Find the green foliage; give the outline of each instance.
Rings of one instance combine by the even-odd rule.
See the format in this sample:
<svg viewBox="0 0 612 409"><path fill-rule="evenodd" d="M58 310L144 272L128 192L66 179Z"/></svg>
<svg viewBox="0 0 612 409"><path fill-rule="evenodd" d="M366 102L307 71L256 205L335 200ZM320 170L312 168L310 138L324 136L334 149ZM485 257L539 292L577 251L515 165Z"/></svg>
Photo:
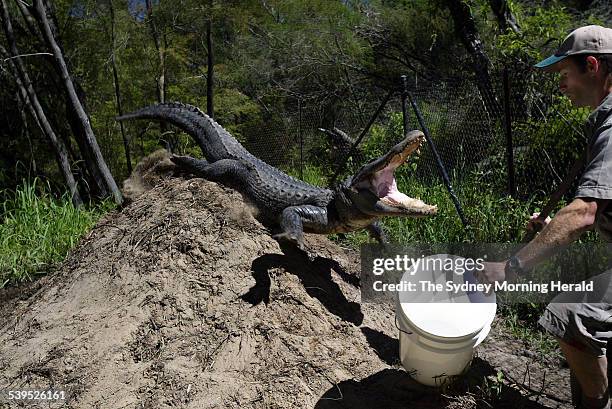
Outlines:
<svg viewBox="0 0 612 409"><path fill-rule="evenodd" d="M48 273L55 263L62 261L70 249L74 247L82 235L88 231L104 213L111 209L112 204L107 202L91 207L75 208L67 193L57 200L50 193L50 187L35 179L31 182L24 182L14 193L2 191L0 197L7 197L0 205L0 288L10 283L16 283L31 279L36 275Z"/></svg>
<svg viewBox="0 0 612 409"><path fill-rule="evenodd" d="M373 124L370 130L369 136L364 140L360 146L361 151L363 152L365 157L372 159L380 156L384 154L394 145L403 139L403 117L401 112L395 112L390 114L386 124Z"/></svg>
<svg viewBox="0 0 612 409"><path fill-rule="evenodd" d="M535 150L547 149L554 146L556 150L564 154L565 163L576 158L579 151L581 151L580 147L584 147L585 141L580 135L572 130L570 124L576 124L585 123L590 112L585 108L579 109L572 109L570 100L566 97L558 96L553 99L553 104L549 106L546 116L550 120L544 121L539 121L531 120L518 124L516 128L519 137L517 143L526 143L520 137L528 138L528 142L531 148ZM560 111L564 115L565 119L555 114Z"/></svg>
<svg viewBox="0 0 612 409"><path fill-rule="evenodd" d="M289 175L301 180L312 185L322 187L326 187L327 179L324 171L319 167L307 164L303 167L302 174L300 174L300 168L291 168L286 171Z"/></svg>
<svg viewBox="0 0 612 409"><path fill-rule="evenodd" d="M488 376L483 378L483 384L481 388L484 394L485 399L489 402L494 402L498 401L501 397L503 391L504 385L504 375L502 371L497 371L496 376Z"/></svg>
<svg viewBox="0 0 612 409"><path fill-rule="evenodd" d="M410 0L403 0L391 1L385 0L376 5L371 19L363 24L363 30L373 42L373 54L376 58L370 59L368 67L380 75L394 80L403 74L410 72L448 75L466 60L465 54L461 44L457 39L449 10L444 1Z"/></svg>
<svg viewBox="0 0 612 409"><path fill-rule="evenodd" d="M498 36L495 47L499 52L502 58L514 57L528 61L535 61L547 56L557 48L563 38L568 34L570 30L577 27L577 23L571 16L566 8L557 2L553 2L545 8L541 7L527 7L518 2L512 1L511 7L516 16L521 29L521 33L516 33L510 30Z"/></svg>
<svg viewBox="0 0 612 409"><path fill-rule="evenodd" d="M222 124L228 124L224 127L243 144L246 140L254 127L261 126L263 120L260 106L238 90L225 88L218 91L215 96L215 102L217 115L215 119ZM200 105L205 107L205 104Z"/></svg>
<svg viewBox="0 0 612 409"><path fill-rule="evenodd" d="M368 161L377 158L387 153L389 149L401 141L404 137L403 116L401 112L392 112L389 116L385 124L373 124L368 135L358 149L361 149L363 160ZM395 173L401 177L413 174L416 170L420 155L415 152L408 159ZM362 166L364 163L355 164L354 168Z"/></svg>
<svg viewBox="0 0 612 409"><path fill-rule="evenodd" d="M561 356L558 346L557 340L539 328L537 323L545 308L545 304L537 303L523 303L510 305L498 304L498 313L504 317L503 324L508 333L514 337L521 340L532 347L546 357Z"/></svg>
<svg viewBox="0 0 612 409"><path fill-rule="evenodd" d="M589 113L587 109L572 109L569 99L565 97L554 97L548 108L545 121L530 118L517 123L513 129L513 142L516 149L514 157L515 161L515 169L518 185L523 187L519 193L524 196L533 194L537 192L550 193L553 189L552 181L559 182L566 174L580 154L585 150L586 141L582 132L582 127L576 124L584 124ZM497 160L503 160L500 155Z"/></svg>

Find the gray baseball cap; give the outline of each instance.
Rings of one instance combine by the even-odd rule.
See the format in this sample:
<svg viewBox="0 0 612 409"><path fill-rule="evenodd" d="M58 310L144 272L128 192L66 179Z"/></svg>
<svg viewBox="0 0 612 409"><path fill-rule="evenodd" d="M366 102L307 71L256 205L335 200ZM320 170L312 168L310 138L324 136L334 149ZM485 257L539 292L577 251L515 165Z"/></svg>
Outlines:
<svg viewBox="0 0 612 409"><path fill-rule="evenodd" d="M570 33L564 40L556 52L551 56L539 62L535 67L540 68L547 68L553 65L571 55L588 54L612 54L612 29L596 25L591 25L579 28Z"/></svg>

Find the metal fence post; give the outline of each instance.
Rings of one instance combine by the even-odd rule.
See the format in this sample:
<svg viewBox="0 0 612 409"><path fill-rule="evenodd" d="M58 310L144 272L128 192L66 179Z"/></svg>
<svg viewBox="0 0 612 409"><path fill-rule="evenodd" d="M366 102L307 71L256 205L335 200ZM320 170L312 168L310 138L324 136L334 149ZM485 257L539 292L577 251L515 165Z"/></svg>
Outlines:
<svg viewBox="0 0 612 409"><path fill-rule="evenodd" d="M408 89L407 76L402 74L401 79L402 84L401 101L403 119L404 135L407 135L408 131L409 124L407 108L407 95Z"/></svg>
<svg viewBox="0 0 612 409"><path fill-rule="evenodd" d="M300 179L304 180L303 179L303 169L304 163L303 146L302 123L302 112L301 99L298 99L298 133L300 144Z"/></svg>
<svg viewBox="0 0 612 409"><path fill-rule="evenodd" d="M446 187L450 195L460 219L465 228L469 225L469 224L464 214L461 206L451 184L448 174L434 143L419 109L415 101L410 92L406 92L421 128L432 151L439 171L442 177Z"/></svg>
<svg viewBox="0 0 612 409"><path fill-rule="evenodd" d="M512 130L510 96L510 91L509 76L507 67L504 67L503 74L504 100L504 105L505 117L504 119L506 142L507 174L508 174L508 191L511 196L516 197L515 173L514 166L513 151Z"/></svg>

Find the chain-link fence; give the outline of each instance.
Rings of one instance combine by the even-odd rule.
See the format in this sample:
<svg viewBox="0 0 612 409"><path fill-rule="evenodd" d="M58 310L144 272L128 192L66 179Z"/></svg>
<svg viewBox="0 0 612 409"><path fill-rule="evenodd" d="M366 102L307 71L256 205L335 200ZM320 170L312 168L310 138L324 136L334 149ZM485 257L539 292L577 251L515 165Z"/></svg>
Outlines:
<svg viewBox="0 0 612 409"><path fill-rule="evenodd" d="M579 155L586 150L586 142L584 134L584 123L588 114L586 109L576 110L571 107L569 100L560 96L557 79L555 75L523 68L510 71L509 80L511 87L509 97L513 153L517 188L520 195L526 196L538 191L547 194L552 192L566 176Z"/></svg>
<svg viewBox="0 0 612 409"><path fill-rule="evenodd" d="M561 98L554 75L536 71L527 66L516 64L509 68L503 68L491 75L496 103L485 104L476 81L471 79L432 81L410 78L408 88L420 111L443 164L461 200L462 184L474 183L475 177L485 188L526 198L536 195L543 198L553 192L567 174L579 152L586 147L581 127L587 112L573 110L566 99ZM339 114L331 121L319 107L314 107L295 101L295 110L281 114L270 120L245 142L247 149L260 158L299 177L308 179L307 173L310 166L316 166L327 175L327 183L348 154L350 145L319 130L337 128L355 141L384 97L382 92L377 99L365 104L364 114ZM381 111L361 143L348 161L344 175L352 173L372 158L371 149L364 153L360 148L371 143L375 129L382 129L396 137L382 140L381 153L401 138L402 90L398 89ZM440 167L430 146L424 145L414 167L415 176L427 183L442 183ZM408 103L408 129L421 128L412 109Z"/></svg>

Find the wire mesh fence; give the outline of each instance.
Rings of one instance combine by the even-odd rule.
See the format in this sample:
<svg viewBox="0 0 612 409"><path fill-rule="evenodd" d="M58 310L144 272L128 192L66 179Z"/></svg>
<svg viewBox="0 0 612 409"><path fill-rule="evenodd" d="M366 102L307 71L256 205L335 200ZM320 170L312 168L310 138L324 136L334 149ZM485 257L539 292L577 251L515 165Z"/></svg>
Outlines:
<svg viewBox="0 0 612 409"><path fill-rule="evenodd" d="M439 156L461 202L463 185L481 183L483 189L493 190L500 195L509 194L525 199L537 196L542 199L554 191L565 177L579 153L586 148L586 144L582 129L587 112L572 109L568 101L560 96L555 75L542 73L518 64L492 72L492 77L496 104L485 104L476 80L471 79L428 81L413 78L409 82L409 91L423 117ZM346 168L342 176L350 175L378 153L383 153L402 138L403 126L401 93L399 88L376 118L361 143L352 153L351 158L347 158L352 144L364 129L369 118L384 98L384 94L366 104L365 115L342 111L331 122L320 107L314 107L295 101L295 109L272 118L245 142L247 149L265 161L311 183L309 171L315 167L326 176L318 184L329 184L336 170L346 160ZM424 145L412 165L413 175L424 183L443 183L440 167L430 146ZM408 129L421 129L413 109L408 105ZM341 131L349 138L339 138L322 129ZM504 70L507 76L507 87L504 87Z"/></svg>
<svg viewBox="0 0 612 409"><path fill-rule="evenodd" d="M513 151L513 163L515 164L518 193L525 196L537 191L548 194L556 188L566 176L576 159L586 148L586 142L583 130L583 125L588 113L585 109L577 110L572 108L568 100L560 96L556 77L550 74L524 69L515 69L510 76L512 87L509 100L511 115Z"/></svg>

